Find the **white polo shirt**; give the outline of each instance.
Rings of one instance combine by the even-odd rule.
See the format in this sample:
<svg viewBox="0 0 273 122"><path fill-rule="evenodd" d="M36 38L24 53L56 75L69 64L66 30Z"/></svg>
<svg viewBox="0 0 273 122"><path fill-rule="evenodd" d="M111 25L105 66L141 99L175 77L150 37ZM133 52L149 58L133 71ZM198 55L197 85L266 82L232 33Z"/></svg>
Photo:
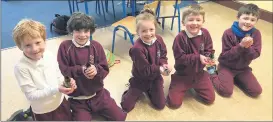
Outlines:
<svg viewBox="0 0 273 122"><path fill-rule="evenodd" d="M17 64L15 65L14 72L19 85L22 91L25 95L29 102L32 108L32 111L37 114L42 114L50 112L58 108L62 102L64 98L64 94L63 94L58 91L58 87L60 83L62 83L63 79L64 79L59 69L57 61L57 57L52 55L51 52L45 51L42 58L38 61L34 61L28 58L23 54L23 55Z"/></svg>

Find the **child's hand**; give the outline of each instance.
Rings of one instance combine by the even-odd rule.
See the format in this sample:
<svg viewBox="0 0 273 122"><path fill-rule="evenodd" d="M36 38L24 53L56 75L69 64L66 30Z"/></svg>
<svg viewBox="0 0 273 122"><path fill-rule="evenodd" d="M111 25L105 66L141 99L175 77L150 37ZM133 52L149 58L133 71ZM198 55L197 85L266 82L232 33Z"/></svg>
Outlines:
<svg viewBox="0 0 273 122"><path fill-rule="evenodd" d="M70 84L72 89L77 89L77 86L75 80L73 78L69 78L72 80L70 80Z"/></svg>
<svg viewBox="0 0 273 122"><path fill-rule="evenodd" d="M250 37L246 37L247 43L246 47L244 48L249 48L253 43L253 38L249 36Z"/></svg>
<svg viewBox="0 0 273 122"><path fill-rule="evenodd" d="M212 59L208 59L208 64L211 65L215 65L215 60Z"/></svg>
<svg viewBox="0 0 273 122"><path fill-rule="evenodd" d="M247 37L244 37L240 43L240 46L246 48L250 47L253 43L253 38L249 36L245 36Z"/></svg>
<svg viewBox="0 0 273 122"><path fill-rule="evenodd" d="M165 68L162 66L160 66L160 73L165 76L169 75L165 72Z"/></svg>
<svg viewBox="0 0 273 122"><path fill-rule="evenodd" d="M72 88L67 88L62 85L60 85L58 89L59 91L59 92L63 93L67 95L73 92L75 90Z"/></svg>
<svg viewBox="0 0 273 122"><path fill-rule="evenodd" d="M171 66L167 64L163 64L163 68L167 69L168 71L169 74L172 70L172 67Z"/></svg>
<svg viewBox="0 0 273 122"><path fill-rule="evenodd" d="M200 54L200 60L203 65L208 65L209 63L210 58Z"/></svg>
<svg viewBox="0 0 273 122"><path fill-rule="evenodd" d="M91 65L91 66L87 68L84 72L84 75L89 79L93 79L97 73L97 70L95 66L93 65Z"/></svg>
<svg viewBox="0 0 273 122"><path fill-rule="evenodd" d="M247 41L247 37L244 37L240 43L239 43L241 47L244 47L245 48L248 42Z"/></svg>

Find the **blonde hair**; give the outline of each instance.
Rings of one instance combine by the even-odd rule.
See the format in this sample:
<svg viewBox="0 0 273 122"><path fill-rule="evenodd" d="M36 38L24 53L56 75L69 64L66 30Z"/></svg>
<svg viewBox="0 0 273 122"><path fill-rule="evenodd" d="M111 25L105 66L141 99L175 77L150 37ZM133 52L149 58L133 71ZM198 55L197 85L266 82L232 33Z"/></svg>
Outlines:
<svg viewBox="0 0 273 122"><path fill-rule="evenodd" d="M136 18L136 30L138 33L140 22L141 24L141 21L145 20L149 20L154 21L155 28L156 27L158 27L158 24L156 20L155 14L152 9L148 8L145 8L145 10L144 8Z"/></svg>
<svg viewBox="0 0 273 122"><path fill-rule="evenodd" d="M22 19L22 20L18 22L16 26L14 27L12 35L13 39L18 47L21 49L21 42L26 38L34 39L38 38L42 38L45 42L46 36L46 30L45 26L41 23L37 21L30 19Z"/></svg>
<svg viewBox="0 0 273 122"><path fill-rule="evenodd" d="M182 14L182 23L184 23L187 16L191 14L196 15L202 15L203 16L203 20L205 23L205 13L204 9L199 5L197 4L193 4L188 7L186 8L185 9Z"/></svg>

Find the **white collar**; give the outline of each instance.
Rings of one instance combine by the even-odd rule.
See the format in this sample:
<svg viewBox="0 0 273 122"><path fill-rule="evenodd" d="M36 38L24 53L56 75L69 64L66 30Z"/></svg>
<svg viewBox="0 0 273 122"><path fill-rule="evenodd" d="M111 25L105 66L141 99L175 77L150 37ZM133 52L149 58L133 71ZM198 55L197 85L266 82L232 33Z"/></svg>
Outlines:
<svg viewBox="0 0 273 122"><path fill-rule="evenodd" d="M90 46L90 39L83 45L79 45L73 38L72 40L73 44L77 47L82 48L86 46Z"/></svg>
<svg viewBox="0 0 273 122"><path fill-rule="evenodd" d="M143 43L149 46L150 46L157 40L156 36L151 42L152 43L148 43L142 40Z"/></svg>
<svg viewBox="0 0 273 122"><path fill-rule="evenodd" d="M201 35L202 35L202 33L201 28L198 33L198 34L194 36L195 35L193 35L189 32L188 32L186 28L185 31L188 37L191 38Z"/></svg>
<svg viewBox="0 0 273 122"><path fill-rule="evenodd" d="M29 58L23 53L23 59L25 60L32 65L36 67L44 67L44 58L46 51L45 51L42 58L36 61Z"/></svg>

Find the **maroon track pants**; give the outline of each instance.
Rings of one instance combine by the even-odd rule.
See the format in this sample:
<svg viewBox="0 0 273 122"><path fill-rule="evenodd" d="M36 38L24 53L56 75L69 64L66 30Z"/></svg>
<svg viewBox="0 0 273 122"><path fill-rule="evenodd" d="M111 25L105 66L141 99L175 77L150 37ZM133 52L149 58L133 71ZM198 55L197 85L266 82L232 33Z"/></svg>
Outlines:
<svg viewBox="0 0 273 122"><path fill-rule="evenodd" d="M127 113L123 112L121 108L117 106L117 105L114 99L112 99L108 90L104 89L103 89L96 93L96 96L87 100L78 100L70 98L69 99L69 100L71 104L72 113L72 117L74 121L91 121L92 119L92 115L90 114L94 112L97 113L103 116L108 120L113 121L123 121L126 119Z"/></svg>
<svg viewBox="0 0 273 122"><path fill-rule="evenodd" d="M259 83L254 75L253 76L252 69L250 68L240 71L232 70L220 64L218 66L218 75L212 77L212 81L214 86L216 90L221 96L228 97L232 95L233 91L234 83L248 95L252 97L256 97L262 93L262 89Z"/></svg>
<svg viewBox="0 0 273 122"><path fill-rule="evenodd" d="M194 90L200 99L201 98L203 102L207 103L205 104L210 104L214 102L215 98L215 93L211 82L209 78L209 74L205 71L201 71L201 72L194 76L190 75L184 76L177 73L172 74L171 77L171 83L169 88L169 92L167 98L167 100L169 107L174 108L179 108L182 104L183 99L186 92L188 90L192 88L194 89Z"/></svg>
<svg viewBox="0 0 273 122"><path fill-rule="evenodd" d="M136 103L138 99L142 94L144 92L146 92L151 102L156 109L163 109L165 106L166 99L165 98L163 88L163 81L164 83L162 76L161 76L155 80L150 82L148 81L140 81L134 77L130 78L130 86L128 90L124 92L124 93L122 96L121 105L123 110L128 112L132 110L135 106Z"/></svg>

